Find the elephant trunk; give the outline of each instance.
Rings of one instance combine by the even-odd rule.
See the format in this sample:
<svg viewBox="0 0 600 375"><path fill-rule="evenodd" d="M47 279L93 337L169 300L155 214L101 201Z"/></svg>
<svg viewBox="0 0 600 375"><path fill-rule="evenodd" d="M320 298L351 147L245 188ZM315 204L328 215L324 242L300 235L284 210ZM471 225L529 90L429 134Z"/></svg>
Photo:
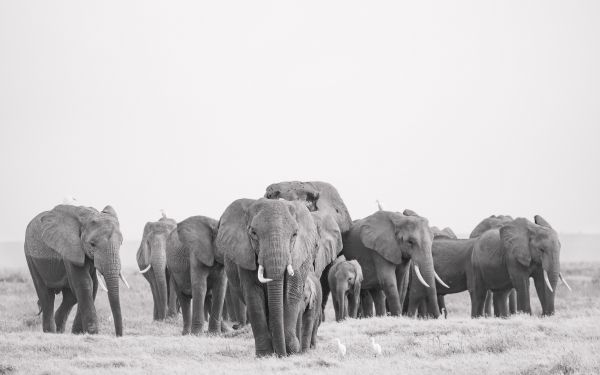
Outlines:
<svg viewBox="0 0 600 375"><path fill-rule="evenodd" d="M287 355L284 331L283 302L283 292L284 280L281 279L270 281L267 285L268 312L269 316L269 329L271 334L273 349L278 356L283 356Z"/></svg>
<svg viewBox="0 0 600 375"><path fill-rule="evenodd" d="M422 277L429 286L429 288L426 288L426 297L427 311L429 315L437 319L440 315L439 308L437 301L437 296L435 279L435 275L432 256L430 252L429 252L419 259L415 259L415 273L417 272L416 266L418 266L420 273Z"/></svg>
<svg viewBox="0 0 600 375"><path fill-rule="evenodd" d="M155 302L157 315L156 316L156 320L163 320L166 318L168 302L168 286L166 274L166 241L157 239L157 240L150 243L152 257L151 260L151 267L152 265L155 287L157 292Z"/></svg>
<svg viewBox="0 0 600 375"><path fill-rule="evenodd" d="M560 275L560 267L559 258L557 254L551 259L547 256L542 259L542 264L544 280L544 291L545 299L544 297L543 315L553 315L555 310L554 307L554 300L559 279Z"/></svg>
<svg viewBox="0 0 600 375"><path fill-rule="evenodd" d="M347 302L346 299L346 290L343 285L342 286L340 282L336 289L334 298L336 298L338 306L338 308L336 312L335 310L336 317L336 321L339 322L345 319L345 313L346 309L345 306Z"/></svg>
<svg viewBox="0 0 600 375"><path fill-rule="evenodd" d="M116 336L123 336L123 327L120 303L119 290L119 283L121 279L121 264L119 256L119 250L120 244L114 244L110 245L103 257L97 256L93 259L97 270L99 269L106 282L106 285L110 308L112 312Z"/></svg>

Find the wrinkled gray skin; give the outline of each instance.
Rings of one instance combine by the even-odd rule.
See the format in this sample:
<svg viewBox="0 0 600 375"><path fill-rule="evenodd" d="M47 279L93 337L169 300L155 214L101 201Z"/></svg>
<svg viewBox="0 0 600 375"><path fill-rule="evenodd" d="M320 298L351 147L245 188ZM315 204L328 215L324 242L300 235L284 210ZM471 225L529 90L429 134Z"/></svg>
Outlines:
<svg viewBox="0 0 600 375"><path fill-rule="evenodd" d="M310 272L306 280L304 290L304 297L299 306L300 315L298 319L297 331L297 335L300 339L301 348L301 352L316 348L317 334L321 321L321 307L322 293L319 279L314 272Z"/></svg>
<svg viewBox="0 0 600 375"><path fill-rule="evenodd" d="M149 265L150 269L143 273L150 286L152 294L154 306L153 315L153 320L163 320L168 316L174 316L177 314L175 301L175 297L169 293L169 282L170 276L167 267L166 251L168 238L172 231L177 229L177 224L175 220L170 219L163 215L158 221L146 223L144 228L143 235L137 254L137 263L140 271L146 270Z"/></svg>
<svg viewBox="0 0 600 375"><path fill-rule="evenodd" d="M357 260L347 261L343 255L334 261L329 271L328 278L329 287L332 292L332 296L336 318L336 321L340 322L348 317L355 318L357 317L360 301L360 295L363 278L362 270Z"/></svg>
<svg viewBox="0 0 600 375"><path fill-rule="evenodd" d="M208 333L215 334L228 330L222 322L222 312L227 284L227 279L225 274L223 253L218 251L215 242L219 223L214 219L203 216L193 216L177 224L177 229L171 232L168 238L167 249L167 266L171 274L177 296L181 304L183 323L182 334L202 334L207 312L210 311Z"/></svg>
<svg viewBox="0 0 600 375"><path fill-rule="evenodd" d="M531 313L529 290L529 278L533 278L538 296L540 300L543 315L554 315L554 299L560 271L560 243L556 231L540 216L536 215L533 223L524 218L518 218L508 223L503 224L499 229L490 229L477 238L473 251L472 258L474 273L474 285L472 309L472 317L483 316L486 291L491 289L494 293L494 308L498 316L508 316L507 296L511 289L515 288L517 292L517 308L519 312ZM544 280L544 271L548 273L549 288Z"/></svg>
<svg viewBox="0 0 600 375"><path fill-rule="evenodd" d="M374 302L377 316L383 316L386 311L386 305L392 315L399 315L402 310L399 287L405 278L406 271L410 268L411 272L415 272L415 265L419 266L422 277L429 286L425 299L428 309L436 319L439 315L435 284L433 261L431 250L433 236L426 219L419 216L410 210L406 210L407 215L400 213L385 211L378 211L364 219L355 221L350 230L343 238L343 253L348 260L357 260L362 269L363 276L362 291L369 291ZM423 301L417 296L410 295L408 306L408 316L415 316L419 305ZM368 317L374 315L368 299L361 296L361 303L364 316Z"/></svg>
<svg viewBox="0 0 600 375"><path fill-rule="evenodd" d="M324 311L330 293L328 279L329 265L341 251L342 247L341 236L349 231L352 221L347 208L336 188L327 182L317 181L307 182L291 181L272 184L266 188L265 198L272 199L283 199L291 201L297 200L303 203L312 213L326 219L322 225L316 220L317 227L325 226L324 232L332 235L321 241L326 251L320 251L321 258L315 263L316 273L320 278L322 293L322 308L321 319L325 317ZM336 254L331 254L332 250Z"/></svg>
<svg viewBox="0 0 600 375"><path fill-rule="evenodd" d="M225 267L232 294L238 296L246 305L255 341L256 356L263 356L273 354L280 356L300 352L302 337L298 337L298 322L301 304L304 299L305 282L310 272L321 273L323 268L317 269L316 265L327 261L326 256L320 254L323 245L330 242L327 238L335 238L335 233L326 233L333 218L310 212L301 201L274 200L262 198L257 200L241 199L233 202L224 212L220 221L217 239L217 248L225 254ZM263 281L259 280L258 270L264 268ZM321 232L317 227L316 220L321 220Z"/></svg>
<svg viewBox="0 0 600 375"><path fill-rule="evenodd" d="M27 225L25 241L25 253L27 262L39 300L43 316L43 332L64 332L67 319L73 306L77 303L77 310L72 329L72 333L87 333L94 334L98 332L98 319L94 304L98 286L97 271L102 274L106 282L109 301L112 312L116 336L122 336L123 329L119 295L119 282L121 267L119 251L122 241L122 237L116 212L111 206L105 207L102 212L83 206L60 205L51 210L40 213ZM54 304L55 294L63 293L63 301L54 314Z"/></svg>

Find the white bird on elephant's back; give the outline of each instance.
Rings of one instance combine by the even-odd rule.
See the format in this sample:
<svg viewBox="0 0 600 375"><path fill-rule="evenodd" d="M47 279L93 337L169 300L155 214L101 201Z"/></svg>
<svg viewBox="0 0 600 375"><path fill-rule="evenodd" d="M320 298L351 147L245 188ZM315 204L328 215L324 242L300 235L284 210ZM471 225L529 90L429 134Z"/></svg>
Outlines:
<svg viewBox="0 0 600 375"><path fill-rule="evenodd" d="M343 344L341 342L339 338L336 338L337 343L337 347L338 353L342 358L345 357L346 353L346 346Z"/></svg>

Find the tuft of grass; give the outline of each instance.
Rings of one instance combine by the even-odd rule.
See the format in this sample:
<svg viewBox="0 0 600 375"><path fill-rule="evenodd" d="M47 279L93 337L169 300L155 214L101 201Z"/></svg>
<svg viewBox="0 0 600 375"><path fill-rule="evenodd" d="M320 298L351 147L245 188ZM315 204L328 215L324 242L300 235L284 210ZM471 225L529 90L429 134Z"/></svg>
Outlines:
<svg viewBox="0 0 600 375"><path fill-rule="evenodd" d="M0 363L0 375L11 374L16 372L17 371L16 367L13 366L8 364L4 364Z"/></svg>

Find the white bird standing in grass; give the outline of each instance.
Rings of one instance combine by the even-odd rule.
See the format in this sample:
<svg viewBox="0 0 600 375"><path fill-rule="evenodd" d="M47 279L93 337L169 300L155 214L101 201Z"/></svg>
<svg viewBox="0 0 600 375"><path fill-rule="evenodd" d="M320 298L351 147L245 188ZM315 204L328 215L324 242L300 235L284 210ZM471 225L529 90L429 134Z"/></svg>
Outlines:
<svg viewBox="0 0 600 375"><path fill-rule="evenodd" d="M371 337L371 345L375 356L379 356L382 354L382 350L381 345L375 342L374 337Z"/></svg>
<svg viewBox="0 0 600 375"><path fill-rule="evenodd" d="M341 342L339 338L337 338L337 346L338 352L341 357L344 357L346 354L346 346L343 344Z"/></svg>

